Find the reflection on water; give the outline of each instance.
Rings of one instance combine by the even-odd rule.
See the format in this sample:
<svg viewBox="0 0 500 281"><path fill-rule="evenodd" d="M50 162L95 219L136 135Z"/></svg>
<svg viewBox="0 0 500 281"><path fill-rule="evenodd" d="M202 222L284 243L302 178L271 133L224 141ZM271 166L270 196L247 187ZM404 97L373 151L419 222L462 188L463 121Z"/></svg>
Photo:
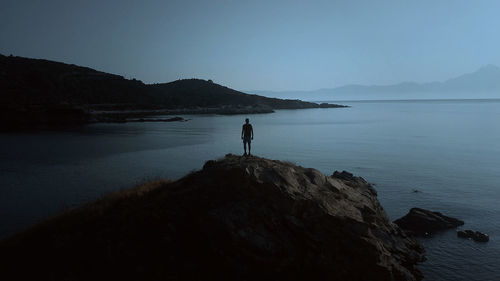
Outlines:
<svg viewBox="0 0 500 281"><path fill-rule="evenodd" d="M441 101L351 102L352 108L330 109L280 110L273 114L249 115L250 120L254 127L255 138L252 143L252 152L258 156L291 161L300 165L316 168L329 175L335 170L349 170L376 184L381 202L392 219L402 216L413 206L440 211L464 220L467 228L476 229L490 234L491 240L487 245L456 238L453 230L423 241L427 249L429 260L421 266L429 280L491 280L491 276L500 276L498 253L500 249L500 208L496 201L500 196L498 185L500 170L500 100L470 101ZM140 182L157 177L176 179L192 170L201 168L206 160L220 157L228 153L243 154L240 135L245 116L183 116L192 119L188 122L156 123L96 124L63 132L49 132L0 135L0 236L4 236L68 207L84 203L110 191L128 187Z"/></svg>

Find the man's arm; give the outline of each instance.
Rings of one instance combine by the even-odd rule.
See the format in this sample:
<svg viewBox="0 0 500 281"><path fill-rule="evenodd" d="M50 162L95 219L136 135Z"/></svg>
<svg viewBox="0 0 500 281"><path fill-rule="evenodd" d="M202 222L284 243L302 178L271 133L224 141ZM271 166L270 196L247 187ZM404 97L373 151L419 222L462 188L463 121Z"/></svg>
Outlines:
<svg viewBox="0 0 500 281"><path fill-rule="evenodd" d="M251 126L251 139L255 138L254 137L253 126Z"/></svg>
<svg viewBox="0 0 500 281"><path fill-rule="evenodd" d="M243 139L244 135L244 125L242 126L241 139Z"/></svg>

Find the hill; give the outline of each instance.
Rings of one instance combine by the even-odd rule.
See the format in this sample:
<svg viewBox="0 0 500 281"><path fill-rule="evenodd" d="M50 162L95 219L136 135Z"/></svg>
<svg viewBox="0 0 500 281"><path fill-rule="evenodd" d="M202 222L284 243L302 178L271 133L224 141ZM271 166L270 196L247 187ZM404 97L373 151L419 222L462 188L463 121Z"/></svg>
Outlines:
<svg viewBox="0 0 500 281"><path fill-rule="evenodd" d="M255 93L266 96L275 97L301 98L307 100L358 100L363 99L367 100L386 99L436 99L459 98L500 98L500 68L493 65L487 65L472 73L465 74L442 82L417 83L413 82L406 82L390 85L348 85L340 87L327 89L322 89L311 91L282 91L278 92L266 91L252 91Z"/></svg>
<svg viewBox="0 0 500 281"><path fill-rule="evenodd" d="M225 158L206 162L202 170L194 172L175 182L160 180L107 196L98 201L69 211L59 216L41 223L0 243L0 279L9 281L14 273L17 280L275 280L418 280L423 279L415 264L422 260L423 248L388 219L377 199L375 189L363 179L344 172L326 176L314 169L300 167L290 163L256 157L241 157L227 154Z"/></svg>
<svg viewBox="0 0 500 281"><path fill-rule="evenodd" d="M16 126L44 123L51 124L61 122L70 124L89 121L116 120L109 116L116 116L121 122L132 113L134 117L138 115L180 113L221 113L226 114L271 112L275 109L293 109L327 107L341 107L338 105L320 104L295 100L286 100L246 94L212 82L198 79L188 79L160 84L147 84L135 79L126 79L122 76L101 72L90 68L46 60L0 55L0 123Z"/></svg>

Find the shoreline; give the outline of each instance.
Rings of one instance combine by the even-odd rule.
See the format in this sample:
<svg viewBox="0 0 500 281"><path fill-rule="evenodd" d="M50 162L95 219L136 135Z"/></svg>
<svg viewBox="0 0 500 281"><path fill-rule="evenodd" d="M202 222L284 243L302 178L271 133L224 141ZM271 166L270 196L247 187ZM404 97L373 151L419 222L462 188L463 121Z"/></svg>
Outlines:
<svg viewBox="0 0 500 281"><path fill-rule="evenodd" d="M188 121L176 115L193 115L210 114L229 115L252 114L262 114L273 113L277 110L283 110L288 109L293 110L319 108L348 108L351 106L335 104L322 103L311 106L295 107L284 107L274 108L264 105L247 106L237 105L226 105L214 107L202 107L167 109L121 109L99 110L88 107L55 106L52 108L36 108L36 110L30 110L12 109L3 111L2 121L0 127L0 132L7 132L28 130L35 129L64 129L88 124L103 123L153 122L165 122ZM165 116L166 118L158 117Z"/></svg>

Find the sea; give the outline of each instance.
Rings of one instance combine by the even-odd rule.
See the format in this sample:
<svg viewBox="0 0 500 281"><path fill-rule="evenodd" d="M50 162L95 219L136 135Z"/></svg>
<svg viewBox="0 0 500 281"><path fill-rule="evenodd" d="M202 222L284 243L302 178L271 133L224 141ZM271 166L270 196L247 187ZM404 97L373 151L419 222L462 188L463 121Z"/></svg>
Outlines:
<svg viewBox="0 0 500 281"><path fill-rule="evenodd" d="M242 154L241 127L245 118L249 118L255 133L251 152L257 156L289 161L305 167L315 168L328 175L336 171L347 170L373 183L378 192L378 198L392 221L404 215L413 207L425 208L464 220L466 224L459 229L471 229L489 234L491 241L484 243L458 238L454 229L420 239L426 250L427 260L419 265L427 280L500 280L500 100L483 100L341 101L351 107L292 110L280 110L270 114L236 115L185 115L187 122L101 123L60 131L37 131L0 134L0 238L4 238L46 218L53 216L66 209L81 205L110 192L131 187L146 181L159 178L179 179L191 171L200 169L207 160L220 158L229 153Z"/></svg>

